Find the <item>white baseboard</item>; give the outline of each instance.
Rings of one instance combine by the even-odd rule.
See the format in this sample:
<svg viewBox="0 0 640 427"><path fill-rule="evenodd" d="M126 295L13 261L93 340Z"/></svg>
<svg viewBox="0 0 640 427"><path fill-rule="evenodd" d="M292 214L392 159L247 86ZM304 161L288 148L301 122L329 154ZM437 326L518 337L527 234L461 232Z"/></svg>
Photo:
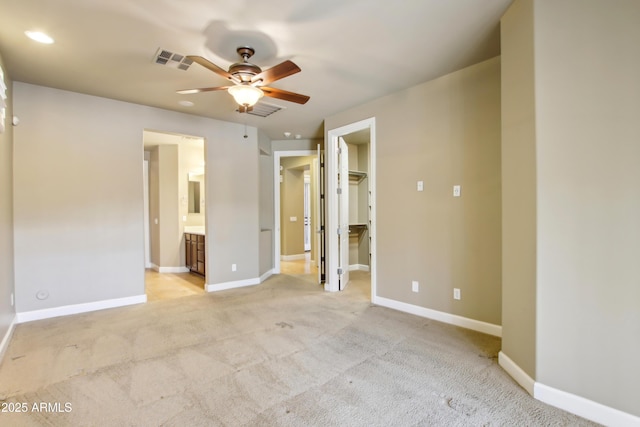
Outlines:
<svg viewBox="0 0 640 427"><path fill-rule="evenodd" d="M381 297L375 296L372 300L373 304L379 305L423 317L454 325L499 337L502 335L502 326L467 318L460 316L402 302Z"/></svg>
<svg viewBox="0 0 640 427"><path fill-rule="evenodd" d="M260 282L261 283L268 279L268 278L274 274L274 269L271 269L269 270L260 276L259 280Z"/></svg>
<svg viewBox="0 0 640 427"><path fill-rule="evenodd" d="M16 323L18 324L38 320L88 312L136 304L146 303L147 299L146 295L135 296L87 303L55 307L46 309L23 312L16 313Z"/></svg>
<svg viewBox="0 0 640 427"><path fill-rule="evenodd" d="M306 255L307 256L304 252L303 254L287 255L281 255L281 261L289 261L302 260L306 259Z"/></svg>
<svg viewBox="0 0 640 427"><path fill-rule="evenodd" d="M161 267L155 264L151 263L145 268L149 268L160 273L186 273L190 271L189 267L184 266L174 267Z"/></svg>
<svg viewBox="0 0 640 427"><path fill-rule="evenodd" d="M159 272L160 273L187 273L190 271L189 268L185 267L160 267L156 266L155 270Z"/></svg>
<svg viewBox="0 0 640 427"><path fill-rule="evenodd" d="M498 362L501 367L523 388L532 396L534 396L534 389L535 381L511 359L504 353L500 350L499 355Z"/></svg>
<svg viewBox="0 0 640 427"><path fill-rule="evenodd" d="M534 396L536 399L566 411L606 426L627 427L636 427L640 426L640 417L609 407L585 398L536 382L534 386Z"/></svg>
<svg viewBox="0 0 640 427"><path fill-rule="evenodd" d="M259 277L260 278L255 278L236 281L219 283L215 284L207 284L205 288L207 292L214 292L248 286L252 286L260 284L273 275L275 271L274 269L270 269Z"/></svg>
<svg viewBox="0 0 640 427"><path fill-rule="evenodd" d="M214 284L206 284L206 292L214 292L231 289L242 287L249 286L257 285L261 283L261 278L254 278L248 279L235 281L218 283Z"/></svg>
<svg viewBox="0 0 640 427"><path fill-rule="evenodd" d="M8 329L0 343L0 364L2 361L5 353L8 347L15 327L16 321L16 317L15 314L10 324Z"/></svg>
<svg viewBox="0 0 640 427"><path fill-rule="evenodd" d="M519 384L530 394L536 399L548 404L584 418L607 426L626 427L640 427L640 417L612 408L574 394L569 393L537 382L533 379L502 351L499 354L499 365Z"/></svg>
<svg viewBox="0 0 640 427"><path fill-rule="evenodd" d="M368 265L360 264L352 264L354 265L349 265L349 271L363 271L368 272L370 271L370 267Z"/></svg>

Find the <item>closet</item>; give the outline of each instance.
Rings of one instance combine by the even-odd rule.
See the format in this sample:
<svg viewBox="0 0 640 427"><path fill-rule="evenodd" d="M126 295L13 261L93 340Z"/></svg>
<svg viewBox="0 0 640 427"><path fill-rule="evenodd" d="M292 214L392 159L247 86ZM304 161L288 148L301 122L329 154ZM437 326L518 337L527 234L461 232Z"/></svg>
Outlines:
<svg viewBox="0 0 640 427"><path fill-rule="evenodd" d="M370 236L369 232L371 213L371 196L369 174L369 140L367 131L366 138L357 138L355 133L353 138L349 138L351 134L345 137L349 151L348 155L349 171L349 269L369 271L370 261Z"/></svg>

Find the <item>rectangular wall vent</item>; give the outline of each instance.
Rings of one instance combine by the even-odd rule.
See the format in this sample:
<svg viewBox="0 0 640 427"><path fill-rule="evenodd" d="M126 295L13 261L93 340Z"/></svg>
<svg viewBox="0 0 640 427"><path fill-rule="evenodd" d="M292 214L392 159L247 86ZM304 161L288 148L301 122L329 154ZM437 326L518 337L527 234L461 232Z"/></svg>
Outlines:
<svg viewBox="0 0 640 427"><path fill-rule="evenodd" d="M165 65L175 68L183 70L187 70L193 62L185 56L180 54L174 53L164 49L159 48L155 55L153 60L156 64Z"/></svg>
<svg viewBox="0 0 640 427"><path fill-rule="evenodd" d="M284 108L279 106L263 102L259 102L254 105L252 110L246 113L253 115L262 117L266 117Z"/></svg>

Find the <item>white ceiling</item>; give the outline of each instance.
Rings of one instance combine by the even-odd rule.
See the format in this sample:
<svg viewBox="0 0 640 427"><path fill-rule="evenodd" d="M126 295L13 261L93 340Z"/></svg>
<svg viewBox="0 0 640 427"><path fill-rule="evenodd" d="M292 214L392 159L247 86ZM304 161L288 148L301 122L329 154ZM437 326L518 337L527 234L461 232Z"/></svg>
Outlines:
<svg viewBox="0 0 640 427"><path fill-rule="evenodd" d="M323 118L379 97L435 78L500 54L499 19L512 0L205 0L0 0L0 51L9 75L13 80L126 101L256 126L264 130L271 139L284 139L283 132L288 131L303 138L322 137ZM155 52L160 48L185 55L201 55L225 69L238 59L235 48L247 44L257 50L252 62L265 69L290 58L303 71L275 82L270 86L311 96L310 102L302 105L265 97L264 101L285 108L265 118L237 113L231 96L224 92L212 92L189 95L176 95L178 89L226 85L225 79L194 63L187 72L153 63ZM57 41L52 46L34 43L24 35L25 30L44 30ZM191 100L195 106L185 107L177 104L181 100Z"/></svg>

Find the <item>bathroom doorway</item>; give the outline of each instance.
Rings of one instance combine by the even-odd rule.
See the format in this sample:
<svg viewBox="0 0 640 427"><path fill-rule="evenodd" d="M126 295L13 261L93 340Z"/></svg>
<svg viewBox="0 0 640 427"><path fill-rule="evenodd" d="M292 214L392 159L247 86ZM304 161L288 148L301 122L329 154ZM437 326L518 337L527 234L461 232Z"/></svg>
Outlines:
<svg viewBox="0 0 640 427"><path fill-rule="evenodd" d="M145 258L145 291L148 301L177 298L204 292L206 280L205 264L206 212L205 181L204 141L201 137L169 133L152 130L144 130L143 135L144 165L143 164L144 182L145 247L148 254ZM202 242L202 268L194 273L187 252L189 247L184 237L187 236L197 236Z"/></svg>

